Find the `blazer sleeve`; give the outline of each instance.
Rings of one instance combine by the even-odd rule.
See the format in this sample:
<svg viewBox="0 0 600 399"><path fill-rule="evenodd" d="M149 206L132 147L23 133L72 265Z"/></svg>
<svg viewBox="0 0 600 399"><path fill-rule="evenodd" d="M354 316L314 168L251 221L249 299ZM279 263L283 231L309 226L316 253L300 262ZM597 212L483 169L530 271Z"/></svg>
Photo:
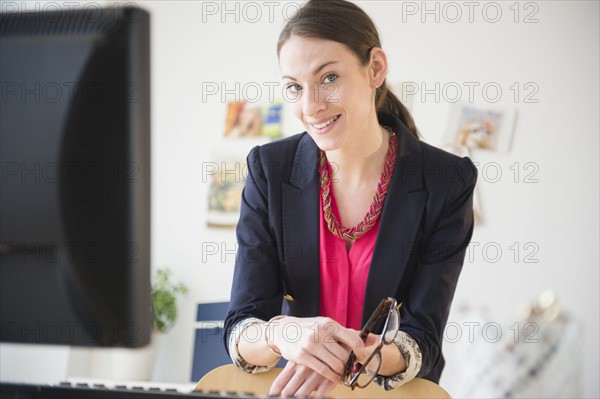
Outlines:
<svg viewBox="0 0 600 399"><path fill-rule="evenodd" d="M415 271L401 309L401 330L406 332L417 342L422 354L422 365L416 377L425 378L437 383L445 363L441 351L443 335L457 283L463 264L466 251L471 239L474 227L473 208L473 197L477 176L477 170L469 158L459 158L453 166L458 165L458 175L449 185L442 210L430 233L421 246L418 256Z"/></svg>
<svg viewBox="0 0 600 399"><path fill-rule="evenodd" d="M223 343L227 352L230 356L228 345L230 341L230 336L236 324L244 319L252 317L263 320L267 320L281 312L283 290L274 235L269 226L268 182L260 158L260 146L252 148L247 157L248 173L242 194L240 216L236 231L238 247L236 256L229 308L224 321Z"/></svg>

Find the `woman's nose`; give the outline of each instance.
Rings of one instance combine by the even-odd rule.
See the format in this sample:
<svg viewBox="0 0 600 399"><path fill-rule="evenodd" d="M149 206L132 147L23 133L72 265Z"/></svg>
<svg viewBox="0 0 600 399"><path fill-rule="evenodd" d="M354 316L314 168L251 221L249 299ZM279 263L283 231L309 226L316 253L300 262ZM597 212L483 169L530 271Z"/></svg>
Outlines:
<svg viewBox="0 0 600 399"><path fill-rule="evenodd" d="M327 94L321 85L314 85L303 93L302 101L303 105L303 114L312 116L316 115L321 111L327 109Z"/></svg>

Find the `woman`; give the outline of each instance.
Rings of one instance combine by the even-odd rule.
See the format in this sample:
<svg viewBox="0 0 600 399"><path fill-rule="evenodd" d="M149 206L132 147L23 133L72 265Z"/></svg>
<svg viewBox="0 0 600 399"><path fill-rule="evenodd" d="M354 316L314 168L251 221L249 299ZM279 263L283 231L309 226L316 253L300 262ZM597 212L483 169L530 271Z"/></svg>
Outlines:
<svg viewBox="0 0 600 399"><path fill-rule="evenodd" d="M279 62L292 111L305 126L306 132L251 149L247 159L249 168L237 231L238 246L230 306L225 322L224 344L234 363L248 372L263 372L275 366L282 357L289 360L269 393L284 396L326 395L339 381L351 350L359 361L364 361L378 342L379 336L372 333L363 343L357 333L383 297L393 297L402 304L400 329L394 344L382 347L382 363L375 382L386 389L395 388L417 376L438 382L445 363L441 351L443 332L473 226L472 199L477 172L472 162L421 142L410 114L386 86L387 60L373 22L358 6L344 0L322 1L309 0L285 26L278 42Z"/></svg>

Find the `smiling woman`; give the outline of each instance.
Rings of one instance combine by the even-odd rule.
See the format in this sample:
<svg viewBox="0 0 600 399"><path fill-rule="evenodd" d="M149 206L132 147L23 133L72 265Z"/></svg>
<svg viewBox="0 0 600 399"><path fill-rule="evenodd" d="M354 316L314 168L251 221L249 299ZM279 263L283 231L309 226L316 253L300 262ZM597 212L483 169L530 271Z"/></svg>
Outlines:
<svg viewBox="0 0 600 399"><path fill-rule="evenodd" d="M237 231L238 249L229 311L225 321L224 343L233 362L248 373L263 372L275 366L282 356L289 362L273 384L270 393L285 396L326 395L348 372L349 359L358 365L372 359L374 350L380 351L373 381L385 389L393 389L418 376L437 383L444 365L441 340L465 254L473 232L472 198L478 172L469 158L460 158L420 141L418 131L408 111L386 87L388 63L375 26L367 14L351 2L340 0L309 0L283 28L277 48L281 72L294 115L304 124L305 132L252 149L247 158L249 169ZM358 335L382 299L390 297L400 304L398 333L382 346L383 319L370 328L368 334ZM435 167L445 172L434 176L424 172Z"/></svg>

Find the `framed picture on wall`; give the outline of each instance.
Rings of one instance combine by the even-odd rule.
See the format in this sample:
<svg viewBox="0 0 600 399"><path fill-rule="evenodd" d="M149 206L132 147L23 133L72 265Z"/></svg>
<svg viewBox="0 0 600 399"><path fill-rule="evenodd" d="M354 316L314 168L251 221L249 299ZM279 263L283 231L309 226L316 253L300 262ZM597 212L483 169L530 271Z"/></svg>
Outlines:
<svg viewBox="0 0 600 399"><path fill-rule="evenodd" d="M241 202L241 195L245 183L246 163L244 157L226 156L214 157L212 161L205 167L207 171L206 176L209 180L208 199L207 225L211 226L228 227L232 227L236 225L239 217Z"/></svg>
<svg viewBox="0 0 600 399"><path fill-rule="evenodd" d="M265 104L257 104L244 101L234 102L236 101L227 102L227 109L224 136L230 138L253 137L265 137L273 139L281 137L282 133L281 121L281 117L283 105L281 101Z"/></svg>
<svg viewBox="0 0 600 399"><path fill-rule="evenodd" d="M445 143L460 146L464 146L470 149L480 149L501 152L505 152L509 151L513 136L516 112L514 109L505 108L487 105L484 106L476 105L469 103L459 102L452 105L445 137Z"/></svg>
<svg viewBox="0 0 600 399"><path fill-rule="evenodd" d="M248 173L246 158L252 148L266 143L282 136L282 119L283 101L264 104L259 104L242 101L231 101L226 104L226 114L222 137L211 144L211 158L203 164L203 183L208 184L208 202L207 225L214 227L235 227L239 219L241 204L241 197Z"/></svg>

